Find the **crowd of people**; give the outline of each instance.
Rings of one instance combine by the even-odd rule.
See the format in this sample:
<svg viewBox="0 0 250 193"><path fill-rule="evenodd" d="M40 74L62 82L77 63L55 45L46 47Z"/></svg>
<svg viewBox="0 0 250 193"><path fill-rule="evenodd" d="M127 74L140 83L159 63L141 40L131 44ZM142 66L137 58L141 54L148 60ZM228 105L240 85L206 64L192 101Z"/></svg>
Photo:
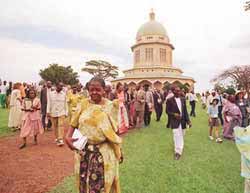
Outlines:
<svg viewBox="0 0 250 193"><path fill-rule="evenodd" d="M54 85L49 81L42 85L14 83L10 82L3 81L0 86L0 103L3 108L10 108L9 119L8 126L14 131L23 128L27 132L20 132L25 141L27 136L34 136L35 143L37 143L36 135L43 131L55 129L55 142L60 146L64 144L63 140L65 127L70 121L77 108L77 106L81 100L89 97L88 84L84 87L80 84L71 86L66 86L61 83ZM130 88L125 84L118 83L115 87L110 84L105 85L104 92L104 97L112 101L117 101L118 109L118 131L119 135L123 134L134 128L141 128L149 126L151 122L152 112L155 111L155 119L157 122L161 120L164 105L168 116L167 128L171 128L171 114L167 104L174 95L174 89L164 90L157 88L153 88L148 85L138 85ZM238 125L244 127L249 126L250 110L250 103L246 96L246 92L239 91L234 95L223 94L217 91L202 93L201 98L202 107L207 110L209 118L209 139L213 141L215 136L217 142L221 143L222 139L219 130L221 125L223 129L223 138L234 140L233 128ZM192 89L188 94L184 90L180 90L179 97L185 99L189 102L191 109L190 113L186 113L188 117L187 122L190 116L196 117L196 104L198 100L196 95ZM36 122L36 130L29 133L27 128L34 127L29 121L24 123L25 120L32 119L34 123L36 119L40 120L41 117L41 125ZM32 100L32 109L26 107ZM21 147L26 147L26 142L21 145Z"/></svg>
<svg viewBox="0 0 250 193"><path fill-rule="evenodd" d="M211 93L207 91L206 93L202 93L201 98L202 107L205 109L207 108L207 112L209 117L209 136L210 140L214 140L213 131L215 131L216 142L222 142L222 140L219 136L219 127L222 126L222 135L224 139L235 140L234 131L235 126L246 127L250 125L250 101L248 97L246 92L242 90L237 91L235 94L231 94L223 93L219 91L212 90Z"/></svg>
<svg viewBox="0 0 250 193"><path fill-rule="evenodd" d="M201 99L203 108L208 108L209 124L209 139L214 141L213 131L215 134L216 142L220 143L223 141L220 137L219 127L221 125L223 129L222 134L223 138L229 140L235 141L236 145L241 153L241 176L245 178L245 188L244 193L250 193L250 139L249 141L250 133L250 127L248 127L250 124L250 100L246 91L242 90L237 91L235 94L230 94L222 93L218 90L217 92L213 90L211 94L208 92L202 94Z"/></svg>
<svg viewBox="0 0 250 193"><path fill-rule="evenodd" d="M75 109L71 106L75 106L82 98L87 97L87 92L81 84L75 85L70 88L66 86L60 82L58 84L54 85L49 81L42 85L43 84L38 85L34 84L20 83L18 82L13 84L10 81L7 86L7 81L0 82L0 102L2 108L9 108L9 114L8 127L15 131L20 130L20 136L24 139L24 143L20 145L20 149L26 147L26 137L30 136L34 137L34 143L37 144L37 135L42 133L47 130L52 130L52 126L55 131L55 139L56 143L60 146L64 144L63 140L64 134L64 130L68 121L68 114L70 117L72 113Z"/></svg>
<svg viewBox="0 0 250 193"><path fill-rule="evenodd" d="M65 142L70 148L76 152L75 156L77 180L80 192L97 192L104 189L108 192L120 193L118 167L123 160L123 154L121 150L122 136L130 130L136 128L140 129L148 127L151 123L153 110L155 113L155 121L159 122L162 116L164 107L168 117L166 127L172 129L173 133L174 149L174 159L179 160L182 155L184 147L184 139L186 128L192 126L189 116L196 117L196 104L198 100L197 96L193 90L187 93L177 85L172 85L170 89L163 90L159 88L153 88L148 85L141 85L139 84L134 87L129 87L125 84L119 83L115 87L110 84L106 84L104 80L94 76L85 86L78 84L70 86L64 85L61 81L54 85L49 81L39 85L22 83L8 83L4 81L0 83L0 102L1 108L10 108L8 125L13 131L20 130L20 136L23 140L19 148L22 149L27 146L27 137L33 137L35 145L38 143L38 135L46 131L54 130L55 134L55 143L59 146L63 146ZM234 95L230 95L216 91L202 93L201 98L202 109L207 109L209 120L209 139L214 140L218 143L222 143L222 136L224 139L235 140L234 128L237 126L245 127L249 125L250 121L250 104L247 95L244 91L239 91ZM77 128L88 140L87 144L81 152L72 145L77 140L72 138L73 133ZM191 109L190 114L185 101L189 102ZM220 132L220 124L223 129L222 134ZM68 132L65 134L65 128Z"/></svg>

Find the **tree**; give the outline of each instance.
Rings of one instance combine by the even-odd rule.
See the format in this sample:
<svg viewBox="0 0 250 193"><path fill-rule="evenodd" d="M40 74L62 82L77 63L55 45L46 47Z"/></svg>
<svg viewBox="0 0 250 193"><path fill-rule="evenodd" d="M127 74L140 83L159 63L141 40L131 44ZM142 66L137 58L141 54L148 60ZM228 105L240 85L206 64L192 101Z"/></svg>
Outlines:
<svg viewBox="0 0 250 193"><path fill-rule="evenodd" d="M76 84L79 82L78 77L78 73L73 71L73 70L70 65L66 67L56 64L50 64L49 67L46 68L42 70L41 69L39 74L43 80L47 81L51 81L54 85L55 84L59 82L63 82L65 84L71 85Z"/></svg>
<svg viewBox="0 0 250 193"><path fill-rule="evenodd" d="M248 94L249 97L250 81L250 65L241 65L239 66L234 66L226 70L219 74L213 79L212 78L212 82L218 82L216 83L225 82L231 82L232 87L234 87L238 89L245 89Z"/></svg>
<svg viewBox="0 0 250 193"><path fill-rule="evenodd" d="M223 84L219 83L216 83L214 86L214 90L219 91L223 93L224 93L226 88L225 88Z"/></svg>
<svg viewBox="0 0 250 193"><path fill-rule="evenodd" d="M185 91L186 93L190 91L190 87L186 84L183 84L178 81L177 81L173 83L172 84L168 82L164 83L163 88L163 90L171 90L171 87L174 85L181 87L179 88Z"/></svg>
<svg viewBox="0 0 250 193"><path fill-rule="evenodd" d="M246 11L250 10L250 1L246 1L248 2L245 2L245 7L244 5L245 11Z"/></svg>
<svg viewBox="0 0 250 193"><path fill-rule="evenodd" d="M180 88L186 92L187 94L190 90L190 87L186 84L181 84Z"/></svg>
<svg viewBox="0 0 250 193"><path fill-rule="evenodd" d="M236 92L235 88L232 86L227 86L227 88L223 91L226 93L232 95L234 95Z"/></svg>
<svg viewBox="0 0 250 193"><path fill-rule="evenodd" d="M171 84L169 82L165 82L167 83L164 83L163 88L163 90L170 90L171 88Z"/></svg>
<svg viewBox="0 0 250 193"><path fill-rule="evenodd" d="M118 75L118 67L110 64L109 62L100 60L89 60L91 61L87 61L85 67L81 70L87 72L93 75L93 76L97 76L104 79L112 78L116 78Z"/></svg>
<svg viewBox="0 0 250 193"><path fill-rule="evenodd" d="M237 93L236 92L235 86L233 85L228 84L228 85L225 86L225 85L218 83L217 82L214 86L214 90L219 91L222 93L233 94Z"/></svg>

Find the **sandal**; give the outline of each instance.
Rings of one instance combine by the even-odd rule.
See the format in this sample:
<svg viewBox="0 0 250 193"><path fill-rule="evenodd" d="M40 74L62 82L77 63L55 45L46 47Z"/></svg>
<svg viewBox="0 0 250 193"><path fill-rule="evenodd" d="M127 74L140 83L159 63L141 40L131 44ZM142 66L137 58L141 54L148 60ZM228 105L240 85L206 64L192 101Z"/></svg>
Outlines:
<svg viewBox="0 0 250 193"><path fill-rule="evenodd" d="M20 148L18 149L22 149L26 147L26 143L24 143L18 147Z"/></svg>

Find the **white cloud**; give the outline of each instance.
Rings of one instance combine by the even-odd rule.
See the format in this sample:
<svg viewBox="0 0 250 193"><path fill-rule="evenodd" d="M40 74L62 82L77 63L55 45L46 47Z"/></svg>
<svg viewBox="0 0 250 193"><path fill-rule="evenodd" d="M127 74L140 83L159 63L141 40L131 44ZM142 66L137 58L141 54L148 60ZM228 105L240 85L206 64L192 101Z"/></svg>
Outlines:
<svg viewBox="0 0 250 193"><path fill-rule="evenodd" d="M85 61L93 59L102 59L110 61L111 63L115 63L119 62L120 58L109 55L102 55L93 53L85 52L81 50L73 49L53 49L38 45L20 42L16 40L6 39L0 39L0 61L1 67L0 76L4 79L15 81L20 81L35 82L40 80L39 73L40 69L44 69L51 63L56 63L61 64L66 66L70 65L78 72L80 76L80 80L86 82L90 77L87 73L81 72L81 68L85 65Z"/></svg>
<svg viewBox="0 0 250 193"><path fill-rule="evenodd" d="M63 64L71 64L78 72L86 60L96 57L108 60L124 69L132 67L132 58L130 47L134 42L137 29L148 20L148 13L150 8L155 8L156 17L166 28L172 44L177 48L173 51L174 65L182 68L186 75L194 77L197 82L196 87L200 90L208 88L210 79L221 70L236 64L250 64L249 43L245 39L250 35L250 13L243 10L244 1L213 0L209 1L205 0L175 1L168 0L138 1L129 0L125 1L118 0L100 1L95 0L89 1L76 0L72 1L64 0L36 0L11 0L7 1L1 0L0 15L0 62L1 68L0 77L18 80L39 80L38 71L46 64L56 62ZM55 39L55 46L50 45L49 38L53 39L53 31L58 32L54 35L68 34L65 38L74 37L80 41L69 46L63 39ZM21 36L21 29L37 29ZM16 29L16 33L11 34L5 29ZM45 36L41 36L47 31L51 31Z"/></svg>

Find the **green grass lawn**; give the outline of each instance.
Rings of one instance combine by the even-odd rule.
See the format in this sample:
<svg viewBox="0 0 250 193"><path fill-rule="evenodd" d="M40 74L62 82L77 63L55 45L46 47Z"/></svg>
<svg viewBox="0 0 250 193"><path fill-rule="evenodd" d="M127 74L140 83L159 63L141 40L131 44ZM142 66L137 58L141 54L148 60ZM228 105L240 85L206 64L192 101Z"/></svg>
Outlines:
<svg viewBox="0 0 250 193"><path fill-rule="evenodd" d="M135 130L124 138L123 148L125 159L120 168L121 187L123 193L239 193L243 192L243 180L240 176L240 155L233 142L225 141L221 144L217 144L208 140L207 115L198 105L197 111L198 117L192 119L193 124L193 128L188 130L185 139L185 145L183 157L180 161L173 161L173 151L172 130L165 128L166 120L165 113L161 122L154 122L154 116L150 127L139 130ZM51 191L51 193L71 193L75 192L74 177L69 176ZM13 134L7 126L8 118L8 111L4 109L0 109L0 137Z"/></svg>
<svg viewBox="0 0 250 193"><path fill-rule="evenodd" d="M198 105L197 110L198 117L192 119L193 127L186 132L184 154L180 161L173 160L173 148L172 131L166 128L166 118L165 114L160 122L154 122L154 116L150 127L135 131L125 137L123 147L125 159L124 163L120 166L120 174L122 193L243 193L243 180L240 176L240 155L233 142L225 141L220 145L208 140L208 126L206 112ZM74 177L70 176L52 190L51 193L64 193L75 192L74 181Z"/></svg>
<svg viewBox="0 0 250 193"><path fill-rule="evenodd" d="M0 108L0 137L6 136L8 135L12 135L13 133L10 128L9 129L7 125L8 123L8 111L9 110L5 109Z"/></svg>

